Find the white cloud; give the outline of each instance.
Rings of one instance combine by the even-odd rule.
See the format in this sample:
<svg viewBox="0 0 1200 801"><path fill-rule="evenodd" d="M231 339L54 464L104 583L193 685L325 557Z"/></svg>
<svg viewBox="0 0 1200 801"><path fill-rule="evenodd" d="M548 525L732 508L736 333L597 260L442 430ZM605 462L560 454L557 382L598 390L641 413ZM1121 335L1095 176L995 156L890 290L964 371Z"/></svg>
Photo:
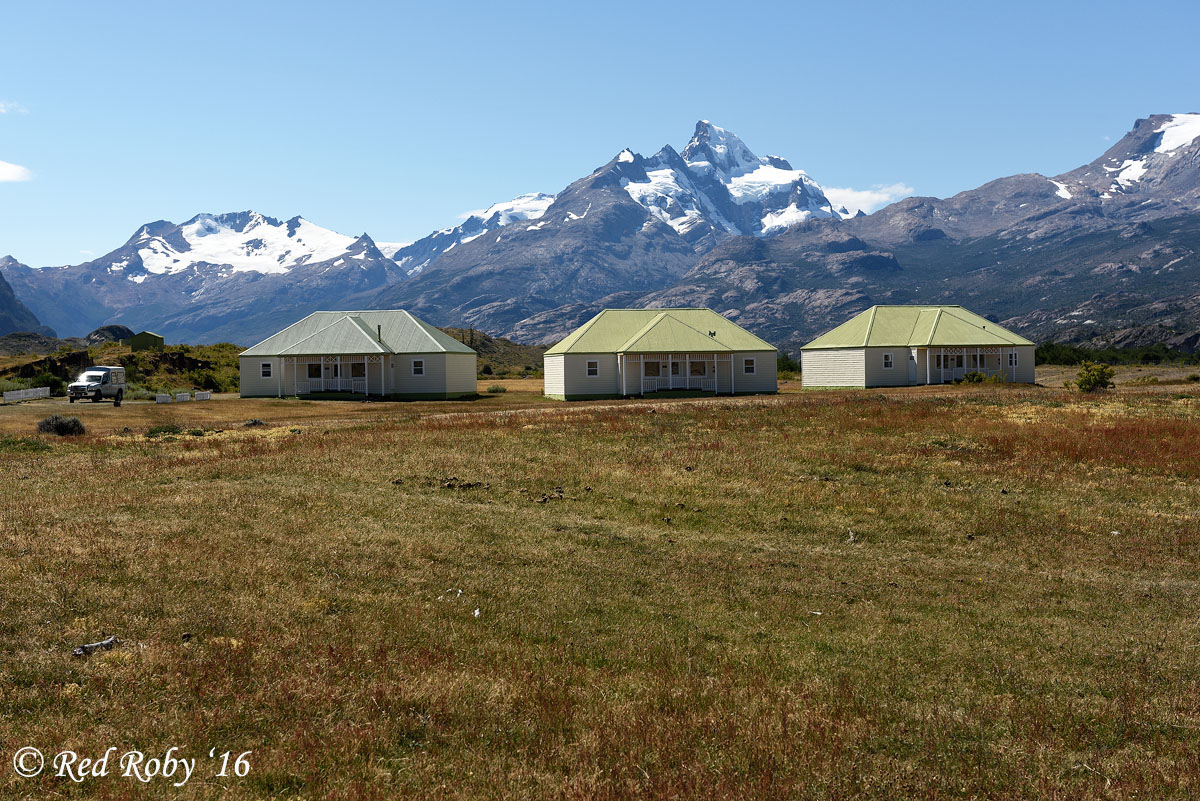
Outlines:
<svg viewBox="0 0 1200 801"><path fill-rule="evenodd" d="M26 168L16 164L0 161L0 182L18 182L31 180L33 176L32 172Z"/></svg>
<svg viewBox="0 0 1200 801"><path fill-rule="evenodd" d="M865 213L870 213L888 204L913 194L914 188L900 182L889 185L877 184L868 189L860 190L849 188L833 188L823 187L823 191L835 209L844 206L852 215L861 210Z"/></svg>
<svg viewBox="0 0 1200 801"><path fill-rule="evenodd" d="M25 107L18 103L4 101L0 101L0 114L15 113L25 114L29 112Z"/></svg>

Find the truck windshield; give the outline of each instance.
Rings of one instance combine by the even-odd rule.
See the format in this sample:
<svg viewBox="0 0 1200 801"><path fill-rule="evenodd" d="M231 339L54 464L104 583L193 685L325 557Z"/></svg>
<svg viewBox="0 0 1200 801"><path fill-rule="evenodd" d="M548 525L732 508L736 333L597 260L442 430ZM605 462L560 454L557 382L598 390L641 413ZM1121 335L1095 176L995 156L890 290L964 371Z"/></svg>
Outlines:
<svg viewBox="0 0 1200 801"><path fill-rule="evenodd" d="M101 373L89 372L90 373L85 373L79 376L77 380L80 383L100 383L103 381L105 374Z"/></svg>

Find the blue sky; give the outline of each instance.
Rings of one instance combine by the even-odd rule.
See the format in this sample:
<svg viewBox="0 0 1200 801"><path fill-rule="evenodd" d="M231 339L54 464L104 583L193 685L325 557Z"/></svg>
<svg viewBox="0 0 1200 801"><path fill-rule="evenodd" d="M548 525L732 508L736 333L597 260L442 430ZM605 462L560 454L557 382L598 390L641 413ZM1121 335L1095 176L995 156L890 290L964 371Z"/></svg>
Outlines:
<svg viewBox="0 0 1200 801"><path fill-rule="evenodd" d="M59 2L6 4L0 53L0 250L34 266L79 262L117 247L143 223L157 219L183 220L199 213L253 209L280 219L298 215L347 234L369 233L379 241L407 241L458 221L460 214L529 191L556 192L628 146L648 156L664 144L685 145L697 119L706 118L736 133L758 154L781 154L827 187L859 189L900 184L918 194L944 196L1016 172L1060 173L1093 159L1143 115L1200 110L1200 70L1193 56L1200 15L1197 4L1165 0L1139 10L1126 3L563 3L209 2L203 4Z"/></svg>

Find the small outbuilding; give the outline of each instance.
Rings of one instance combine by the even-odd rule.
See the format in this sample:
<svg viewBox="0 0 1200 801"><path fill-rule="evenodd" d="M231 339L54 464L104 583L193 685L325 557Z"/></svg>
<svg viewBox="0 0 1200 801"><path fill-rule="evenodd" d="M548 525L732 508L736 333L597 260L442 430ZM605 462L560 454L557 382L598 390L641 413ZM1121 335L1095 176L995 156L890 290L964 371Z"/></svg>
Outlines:
<svg viewBox="0 0 1200 801"><path fill-rule="evenodd" d="M121 341L121 344L128 345L132 351L153 351L162 352L164 349L164 337L155 333L148 331L141 331Z"/></svg>
<svg viewBox="0 0 1200 801"><path fill-rule="evenodd" d="M801 348L802 381L804 388L904 386L949 383L969 373L1003 377L1007 382L1034 383L1034 343L960 306L879 306L873 306Z"/></svg>
<svg viewBox="0 0 1200 801"><path fill-rule="evenodd" d="M363 311L317 311L239 354L242 397L318 396L345 393L405 399L446 399L473 395L477 392L476 351L404 310L371 310Z"/></svg>
<svg viewBox="0 0 1200 801"><path fill-rule="evenodd" d="M606 309L546 351L544 359L544 395L561 400L617 397L675 390L735 394L773 393L777 391L777 348L708 308L660 309Z"/></svg>

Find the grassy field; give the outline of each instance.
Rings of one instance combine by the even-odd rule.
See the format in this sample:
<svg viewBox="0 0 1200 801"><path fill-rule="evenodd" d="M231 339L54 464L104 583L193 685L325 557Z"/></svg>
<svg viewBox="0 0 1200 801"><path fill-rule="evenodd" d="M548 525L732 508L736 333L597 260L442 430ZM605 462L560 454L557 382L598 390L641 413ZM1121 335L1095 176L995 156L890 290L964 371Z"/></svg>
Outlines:
<svg viewBox="0 0 1200 801"><path fill-rule="evenodd" d="M1186 799L1200 792L1200 387L1134 387L1091 398L1054 389L976 386L689 401L559 404L540 400L528 379L504 394L458 403L348 403L226 399L174 406L32 403L0 410L0 780L0 797L443 798ZM21 745L101 755L108 745L162 754L172 745L201 760L187 786L107 777L79 785L48 776L21 780L8 765ZM93 433L70 441L29 435L47 411L79 413ZM213 778L212 749L252 753L247 777ZM118 648L75 659L70 650L112 633L124 640ZM169 424L181 433L147 437L150 427Z"/></svg>

